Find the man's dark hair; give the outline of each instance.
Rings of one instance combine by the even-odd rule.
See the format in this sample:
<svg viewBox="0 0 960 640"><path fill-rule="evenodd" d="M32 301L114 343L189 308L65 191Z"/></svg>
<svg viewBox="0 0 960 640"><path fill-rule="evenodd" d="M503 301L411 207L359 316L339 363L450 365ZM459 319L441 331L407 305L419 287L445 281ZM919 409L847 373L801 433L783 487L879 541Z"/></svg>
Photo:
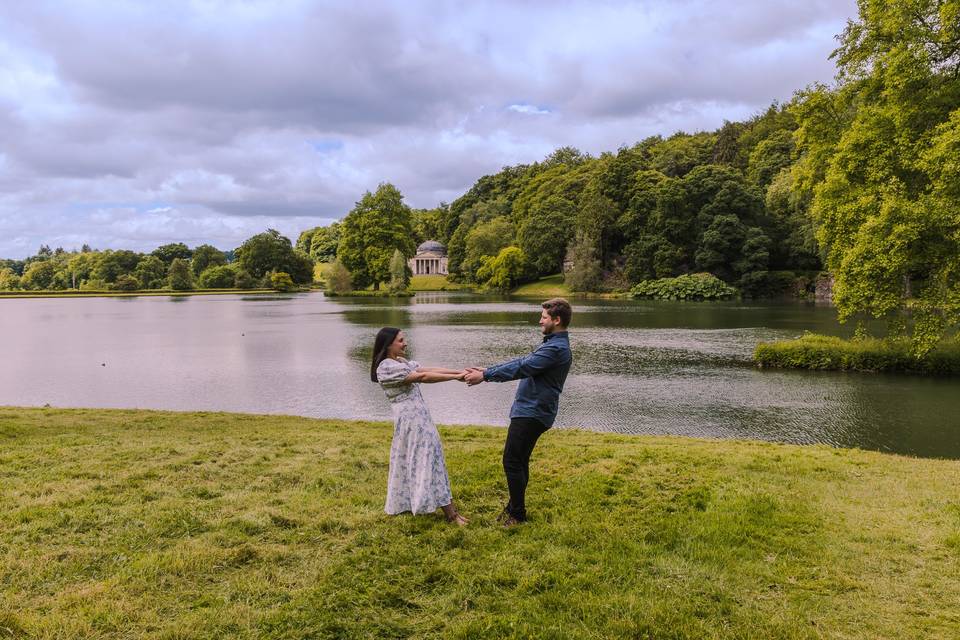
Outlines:
<svg viewBox="0 0 960 640"><path fill-rule="evenodd" d="M571 324L572 310L570 303L566 299L560 298L553 298L542 303L542 308L546 310L549 316L560 322L563 327L567 327Z"/></svg>
<svg viewBox="0 0 960 640"><path fill-rule="evenodd" d="M371 380L375 383L379 382L377 376L377 369L382 361L386 359L389 346L393 343L400 331L400 329L392 327L383 327L378 333L375 339L371 369Z"/></svg>

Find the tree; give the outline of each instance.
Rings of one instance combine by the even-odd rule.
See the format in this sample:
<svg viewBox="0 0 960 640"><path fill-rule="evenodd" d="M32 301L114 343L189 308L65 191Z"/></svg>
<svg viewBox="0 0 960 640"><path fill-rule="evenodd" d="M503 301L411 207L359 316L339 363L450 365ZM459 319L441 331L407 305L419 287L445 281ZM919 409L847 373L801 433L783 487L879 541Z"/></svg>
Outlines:
<svg viewBox="0 0 960 640"><path fill-rule="evenodd" d="M340 223L335 222L328 226L315 228L311 237L311 241L308 253L313 260L317 262L332 262L336 257L337 248L340 240L341 230Z"/></svg>
<svg viewBox="0 0 960 640"><path fill-rule="evenodd" d="M138 291L141 287L141 282L133 275L124 274L124 275L119 276L111 288L118 291Z"/></svg>
<svg viewBox="0 0 960 640"><path fill-rule="evenodd" d="M505 247L510 246L514 240L514 227L506 217L501 216L475 226L466 234L464 257L459 269L469 281L476 281L476 271L481 267L483 257L494 257Z"/></svg>
<svg viewBox="0 0 960 640"><path fill-rule="evenodd" d="M768 267L769 263L769 250L770 240L763 230L757 227L750 227L746 231L740 253L741 257L734 265L734 269L740 276L739 286L745 295L755 297L766 293L769 279Z"/></svg>
<svg viewBox="0 0 960 640"><path fill-rule="evenodd" d="M275 230L269 228L266 232L255 235L245 241L236 251L236 261L240 268L252 275L256 279L263 279L269 272L280 271L287 272L295 283L306 284L312 282L312 260L305 254L294 249L290 240Z"/></svg>
<svg viewBox="0 0 960 640"><path fill-rule="evenodd" d="M400 253L399 249L395 249L390 264L390 273L391 275L389 289L394 292L404 291L409 287L410 271L404 256Z"/></svg>
<svg viewBox="0 0 960 640"><path fill-rule="evenodd" d="M245 270L234 265L230 265L230 267L234 272L234 286L239 289L253 289L256 285L256 281L250 273ZM217 269L224 268L222 267L217 267Z"/></svg>
<svg viewBox="0 0 960 640"><path fill-rule="evenodd" d="M781 130L759 143L750 154L747 172L747 178L756 185L765 190L779 172L792 164L792 155L794 147L792 131Z"/></svg>
<svg viewBox="0 0 960 640"><path fill-rule="evenodd" d="M30 263L20 280L20 287L27 290L47 290L51 288L56 271L56 266L52 260L43 260Z"/></svg>
<svg viewBox="0 0 960 640"><path fill-rule="evenodd" d="M341 238L337 253L338 258L353 276L354 286L362 288L372 285L377 289L381 283L390 279L390 260L395 250L399 250L404 256L412 256L414 252L412 221L409 207L403 203L403 197L399 190L390 183L382 183L375 193L366 192L361 199L341 223Z"/></svg>
<svg viewBox="0 0 960 640"><path fill-rule="evenodd" d="M21 279L11 267L5 267L0 270L0 290L10 291L19 289Z"/></svg>
<svg viewBox="0 0 960 640"><path fill-rule="evenodd" d="M505 248L495 257L489 257L485 258L477 276L484 286L495 290L508 291L523 278L527 270L527 264L526 257L521 249L515 246Z"/></svg>
<svg viewBox="0 0 960 640"><path fill-rule="evenodd" d="M189 290L194 288L192 273L186 259L180 258L174 258L169 267L168 272L168 283L170 288L177 291Z"/></svg>
<svg viewBox="0 0 960 640"><path fill-rule="evenodd" d="M576 206L571 202L558 196L553 196L537 207L521 225L517 237L519 245L528 263L537 275L548 275L562 272L562 263L567 251L567 245L573 233L573 224L576 213Z"/></svg>
<svg viewBox="0 0 960 640"><path fill-rule="evenodd" d="M817 226L817 238L825 254L826 266L834 274L834 300L842 322L862 313L889 320L892 327L907 327L904 316L910 312L915 352L919 357L932 348L948 328L960 324L960 215L956 195L960 89L960 4L955 0L916 0L891 3L883 0L860 0L858 18L849 22L833 55L838 65L838 81L834 89L814 84L799 95L792 110L798 122L797 141L801 156L794 169L795 188L811 202L810 210Z"/></svg>
<svg viewBox="0 0 960 640"><path fill-rule="evenodd" d="M156 255L149 255L142 258L137 264L133 273L143 288L148 289L156 289L164 287L167 283L167 274L168 268Z"/></svg>
<svg viewBox="0 0 960 640"><path fill-rule="evenodd" d="M200 275L197 283L200 288L209 289L226 289L235 287L236 281L236 272L234 268L228 265L210 266Z"/></svg>
<svg viewBox="0 0 960 640"><path fill-rule="evenodd" d="M343 294L352 290L353 286L352 277L349 271L339 260L335 260L330 267L326 277L328 290L334 293Z"/></svg>
<svg viewBox="0 0 960 640"><path fill-rule="evenodd" d="M297 288L290 275L284 272L275 272L270 274L270 280L272 288L277 291L286 292L294 291Z"/></svg>
<svg viewBox="0 0 960 640"><path fill-rule="evenodd" d="M90 278L97 261L97 254L90 251L82 252L75 254L68 258L66 268L70 282L70 288L77 289L86 281Z"/></svg>
<svg viewBox="0 0 960 640"><path fill-rule="evenodd" d="M416 209L412 210L412 220L416 243L418 244L428 240L435 240L446 239L444 232L446 227L445 223L449 207L450 206L442 202L438 207L431 209Z"/></svg>
<svg viewBox="0 0 960 640"><path fill-rule="evenodd" d="M203 244L194 249L191 261L191 266L194 276L198 276L212 266L219 266L227 264L227 260L224 253L211 245Z"/></svg>
<svg viewBox="0 0 960 640"><path fill-rule="evenodd" d="M127 250L119 250L115 251L107 250L96 254L96 262L91 274L92 279L98 280L112 285L119 276L132 274L141 258L141 254Z"/></svg>
<svg viewBox="0 0 960 640"><path fill-rule="evenodd" d="M159 246L150 254L159 258L169 267L173 260L177 258L188 260L192 257L192 253L185 243L172 243Z"/></svg>
<svg viewBox="0 0 960 640"><path fill-rule="evenodd" d="M564 275L564 282L574 291L598 291L602 281L602 271L601 262L597 254L597 240L585 231L579 231L568 252L568 260L572 262L572 266Z"/></svg>
<svg viewBox="0 0 960 640"><path fill-rule="evenodd" d="M733 262L739 257L744 238L744 229L742 223L736 215L719 215L714 217L708 229L703 233L700 245L695 255L696 267L701 270L709 272L728 282L734 278Z"/></svg>

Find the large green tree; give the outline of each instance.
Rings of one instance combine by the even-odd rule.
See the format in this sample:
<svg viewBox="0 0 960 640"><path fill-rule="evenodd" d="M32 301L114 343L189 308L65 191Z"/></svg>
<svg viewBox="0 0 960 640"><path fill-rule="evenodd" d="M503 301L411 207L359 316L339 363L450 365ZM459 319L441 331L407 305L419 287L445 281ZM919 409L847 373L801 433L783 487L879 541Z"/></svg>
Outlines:
<svg viewBox="0 0 960 640"><path fill-rule="evenodd" d="M352 275L354 287L363 288L372 285L378 289L381 282L387 282L390 278L390 261L395 250L399 250L404 257L411 257L415 250L413 234L411 210L403 201L403 196L396 187L388 183L382 183L374 193L367 191L341 223L341 238L337 253L337 257Z"/></svg>
<svg viewBox="0 0 960 640"><path fill-rule="evenodd" d="M171 243L160 246L151 253L162 260L168 267L174 259L179 258L185 260L189 260L192 255L191 250L183 243Z"/></svg>
<svg viewBox="0 0 960 640"><path fill-rule="evenodd" d="M835 276L834 297L842 321L861 313L890 319L892 328L907 327L903 312L913 312L912 334L918 356L932 347L947 328L960 323L960 214L958 157L960 128L960 0L858 0L859 17L850 21L834 54L839 72L836 87L812 86L800 94L793 111L799 125L797 139L801 157L794 170L796 188L810 199L819 241L825 253L827 266Z"/></svg>
<svg viewBox="0 0 960 640"><path fill-rule="evenodd" d="M208 244L204 244L194 248L191 260L191 268L194 276L198 276L210 267L217 266L221 266L227 264L226 255L214 246Z"/></svg>
<svg viewBox="0 0 960 640"><path fill-rule="evenodd" d="M270 272L284 272L289 274L294 282L300 284L311 283L313 276L313 264L308 255L294 249L290 240L272 228L264 232L247 239L236 251L236 261L241 269L252 275L255 279L261 279Z"/></svg>

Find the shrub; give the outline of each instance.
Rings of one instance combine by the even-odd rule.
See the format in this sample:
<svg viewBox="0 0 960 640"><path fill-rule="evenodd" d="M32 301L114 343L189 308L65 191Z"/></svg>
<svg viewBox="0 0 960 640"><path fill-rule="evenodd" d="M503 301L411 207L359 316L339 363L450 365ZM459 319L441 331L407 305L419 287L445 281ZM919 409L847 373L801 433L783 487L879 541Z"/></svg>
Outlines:
<svg viewBox="0 0 960 640"><path fill-rule="evenodd" d="M807 333L798 339L759 344L754 351L754 361L759 367L792 368L819 370L842 370L872 372L878 371L937 374L960 374L960 341L956 338L943 341L934 349L918 359L914 354L913 344L907 338L858 338L847 340L837 337Z"/></svg>
<svg viewBox="0 0 960 640"><path fill-rule="evenodd" d="M118 277L111 288L118 291L138 291L141 287L141 282L134 276L125 274Z"/></svg>
<svg viewBox="0 0 960 640"><path fill-rule="evenodd" d="M223 265L209 267L200 274L198 281L198 286L202 288L222 289L235 287L236 277L235 270L229 266Z"/></svg>
<svg viewBox="0 0 960 640"><path fill-rule="evenodd" d="M297 289L297 287L288 273L284 272L275 272L270 275L271 287L275 290L285 292L293 291Z"/></svg>
<svg viewBox="0 0 960 640"><path fill-rule="evenodd" d="M686 274L678 277L643 281L634 286L629 293L635 298L642 298L668 300L710 300L731 298L737 294L737 290L711 274L707 273Z"/></svg>
<svg viewBox="0 0 960 640"><path fill-rule="evenodd" d="M349 292L352 288L352 277L350 272L339 260L335 260L329 268L326 275L327 288L331 293L338 294L343 294Z"/></svg>
<svg viewBox="0 0 960 640"><path fill-rule="evenodd" d="M253 276L244 269L238 267L235 269L234 282L234 287L241 289L251 289L255 287L256 282Z"/></svg>

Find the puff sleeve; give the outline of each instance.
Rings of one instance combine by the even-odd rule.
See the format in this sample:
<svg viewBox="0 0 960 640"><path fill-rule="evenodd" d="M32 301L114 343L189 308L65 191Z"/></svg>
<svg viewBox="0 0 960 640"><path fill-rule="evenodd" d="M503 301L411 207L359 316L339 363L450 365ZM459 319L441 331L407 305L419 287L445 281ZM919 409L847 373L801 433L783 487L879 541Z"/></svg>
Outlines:
<svg viewBox="0 0 960 640"><path fill-rule="evenodd" d="M377 376L379 384L386 388L400 386L404 384L405 379L413 370L410 365L416 363L406 362L402 362L388 358L381 362L377 369Z"/></svg>

